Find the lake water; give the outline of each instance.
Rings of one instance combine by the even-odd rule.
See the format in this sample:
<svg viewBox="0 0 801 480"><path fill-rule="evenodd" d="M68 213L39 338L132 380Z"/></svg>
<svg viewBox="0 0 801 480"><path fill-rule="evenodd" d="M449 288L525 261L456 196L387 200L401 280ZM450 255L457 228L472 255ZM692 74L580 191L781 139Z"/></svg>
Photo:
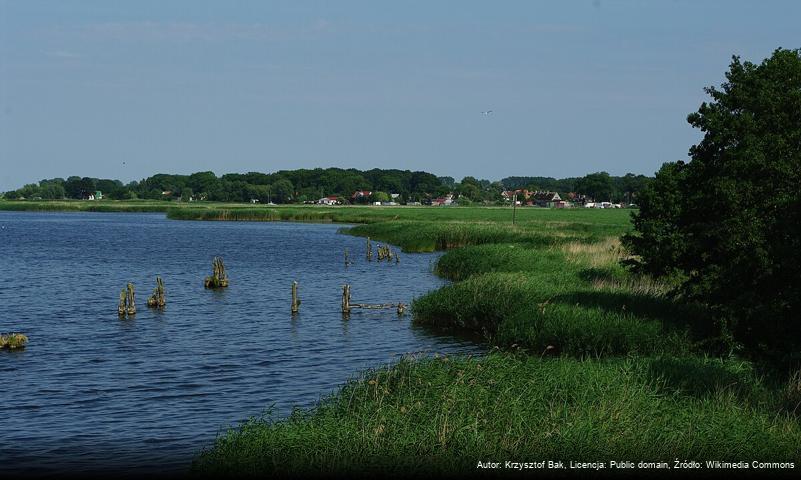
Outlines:
<svg viewBox="0 0 801 480"><path fill-rule="evenodd" d="M404 303L444 283L430 272L437 254L402 254L400 265L365 261L365 239L336 233L341 226L328 224L169 221L158 214L50 213L0 212L0 255L3 277L0 287L0 332L21 331L28 335L31 343L21 352L0 351L0 419L0 462L3 472L39 473L114 470L125 472L176 472L185 470L199 450L212 444L219 431L272 407L283 416L295 406L310 407L362 369L384 365L409 352L469 353L482 351L480 345L412 326L408 315L399 318L394 310L355 312L345 321L340 313L341 285L351 283L353 302ZM210 273L213 256L222 255L231 281L229 288L214 292L203 288L203 278ZM119 292L129 280L138 288L136 318L121 320L116 313ZM145 301L155 285L155 275L162 275L167 293L167 308L162 312L147 309ZM302 311L294 318L290 313L291 281L298 280ZM355 264L346 268L342 255L347 247Z"/></svg>

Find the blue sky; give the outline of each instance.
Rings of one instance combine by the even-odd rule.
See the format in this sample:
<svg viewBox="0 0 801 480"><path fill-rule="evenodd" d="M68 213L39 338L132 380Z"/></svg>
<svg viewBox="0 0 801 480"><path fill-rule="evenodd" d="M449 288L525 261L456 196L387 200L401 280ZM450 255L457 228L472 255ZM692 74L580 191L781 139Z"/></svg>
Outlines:
<svg viewBox="0 0 801 480"><path fill-rule="evenodd" d="M404 168L451 176L496 179L511 175L577 176L596 171L651 174L664 162L683 158L700 135L686 124L686 117L706 98L702 87L721 83L732 53L759 62L778 47L801 48L801 2L679 1L374 1L74 1L0 0L0 191L51 177L77 175L132 180L159 173L271 171L304 167Z"/></svg>

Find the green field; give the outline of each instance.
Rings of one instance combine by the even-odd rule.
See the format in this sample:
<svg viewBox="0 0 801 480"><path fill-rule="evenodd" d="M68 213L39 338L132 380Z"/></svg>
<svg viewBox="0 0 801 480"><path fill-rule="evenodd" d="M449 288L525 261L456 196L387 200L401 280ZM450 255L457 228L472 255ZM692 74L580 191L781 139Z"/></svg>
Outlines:
<svg viewBox="0 0 801 480"><path fill-rule="evenodd" d="M335 473L474 473L477 461L540 460L609 461L745 460L801 462L801 378L738 357L726 337L721 337L704 306L686 303L669 295L672 285L629 273L618 263L627 256L616 239L631 228L629 211L619 210L518 208L513 226L511 208L433 207L276 207L212 204L171 206L166 215L174 219L341 222L360 225L342 231L401 246L406 252L446 250L436 266L436 273L454 282L415 300L412 306L413 322L436 330L479 333L492 347L486 355L472 358L408 358L395 365L359 374L312 410L298 410L288 418L258 417L220 436L195 462L193 471L204 474ZM134 208L148 208L146 201Z"/></svg>

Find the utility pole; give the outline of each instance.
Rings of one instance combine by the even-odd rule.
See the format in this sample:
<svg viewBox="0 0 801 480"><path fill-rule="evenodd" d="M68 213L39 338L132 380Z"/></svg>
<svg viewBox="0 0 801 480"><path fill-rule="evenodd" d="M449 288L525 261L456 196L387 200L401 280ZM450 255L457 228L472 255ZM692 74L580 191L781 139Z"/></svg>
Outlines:
<svg viewBox="0 0 801 480"><path fill-rule="evenodd" d="M516 207L517 199L516 201L517 196L517 192L515 192L513 196L513 217L512 222L514 226L515 224L516 211Z"/></svg>

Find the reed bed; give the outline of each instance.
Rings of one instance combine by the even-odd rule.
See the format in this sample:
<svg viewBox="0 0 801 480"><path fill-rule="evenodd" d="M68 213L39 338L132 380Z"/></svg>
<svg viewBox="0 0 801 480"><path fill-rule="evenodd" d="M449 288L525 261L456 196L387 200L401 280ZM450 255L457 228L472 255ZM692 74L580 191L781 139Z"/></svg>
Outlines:
<svg viewBox="0 0 801 480"><path fill-rule="evenodd" d="M76 200L54 201L12 201L0 200L0 211L25 211L56 212L60 211L69 212L157 212L161 213L166 212L172 207L171 202L144 201L84 201Z"/></svg>

